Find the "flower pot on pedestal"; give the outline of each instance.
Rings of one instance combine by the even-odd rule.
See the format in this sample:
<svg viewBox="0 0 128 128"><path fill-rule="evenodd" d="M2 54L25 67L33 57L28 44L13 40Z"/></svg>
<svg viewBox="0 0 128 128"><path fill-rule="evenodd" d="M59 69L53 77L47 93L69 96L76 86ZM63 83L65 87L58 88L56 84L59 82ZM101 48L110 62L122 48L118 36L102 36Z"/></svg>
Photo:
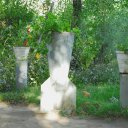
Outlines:
<svg viewBox="0 0 128 128"><path fill-rule="evenodd" d="M20 89L21 88L27 87L27 76L28 64L28 60L27 59L30 48L31 47L15 47L13 48L16 59L16 87Z"/></svg>

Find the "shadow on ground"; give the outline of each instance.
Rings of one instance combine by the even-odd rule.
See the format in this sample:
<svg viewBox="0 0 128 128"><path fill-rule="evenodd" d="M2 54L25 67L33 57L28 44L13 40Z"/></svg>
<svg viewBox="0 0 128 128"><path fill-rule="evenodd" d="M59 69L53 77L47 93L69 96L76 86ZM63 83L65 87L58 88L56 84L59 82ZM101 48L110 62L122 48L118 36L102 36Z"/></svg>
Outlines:
<svg viewBox="0 0 128 128"><path fill-rule="evenodd" d="M48 115L41 114L38 110L39 110L38 108L30 106L26 107L22 106L12 106L4 104L0 104L0 128L128 128L128 121L125 119L117 119L113 120L106 118L108 119L100 119L92 118L80 119L75 117L71 119L70 117L70 119L62 117L59 116L53 113L52 113Z"/></svg>
<svg viewBox="0 0 128 128"><path fill-rule="evenodd" d="M0 128L55 128L53 127L58 128L64 127L69 123L68 119L60 117L52 113L51 114L46 116L47 115L39 113L38 108L34 108L30 106L29 107L13 106L2 104L0 106Z"/></svg>

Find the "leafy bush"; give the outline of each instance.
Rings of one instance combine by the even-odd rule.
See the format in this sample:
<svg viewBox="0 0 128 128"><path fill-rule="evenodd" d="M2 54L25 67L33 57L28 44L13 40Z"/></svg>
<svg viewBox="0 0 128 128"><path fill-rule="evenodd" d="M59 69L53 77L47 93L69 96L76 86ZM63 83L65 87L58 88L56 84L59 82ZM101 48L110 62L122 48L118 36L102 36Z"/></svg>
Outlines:
<svg viewBox="0 0 128 128"><path fill-rule="evenodd" d="M87 84L95 84L95 85L99 83L110 83L112 84L119 83L119 75L118 66L116 61L113 61L113 62L106 64L103 63L101 64L92 65L92 66L85 70L83 69L77 71L77 70L73 72L72 70L71 76L73 76L72 79L75 83L79 83L78 85L78 87L81 82L81 86L83 82L84 83L83 86L82 86L78 88L82 88Z"/></svg>
<svg viewBox="0 0 128 128"><path fill-rule="evenodd" d="M4 80L4 84L3 81L1 84L0 82L0 91L8 91L12 88L13 88L15 76L14 73L15 73L14 68L15 70L14 66L15 68L14 63L14 57L12 49L13 48L9 45L4 45L3 47L3 44L0 48L1 53L0 51L1 68L3 70L1 76L2 74L2 78L1 77L0 79L2 79L2 81Z"/></svg>
<svg viewBox="0 0 128 128"><path fill-rule="evenodd" d="M29 68L28 72L29 76L29 82L30 86L40 86L49 76L48 66L47 55L45 51L46 51L46 49L43 45L43 47L39 46L39 48L36 47L36 50L30 53L29 58L29 65L28 63Z"/></svg>
<svg viewBox="0 0 128 128"><path fill-rule="evenodd" d="M119 83L119 77L118 66L116 62L112 62L108 64L102 64L94 65L94 67L92 67L88 69L87 68L86 74L87 82L92 83L97 83L95 84L100 83Z"/></svg>

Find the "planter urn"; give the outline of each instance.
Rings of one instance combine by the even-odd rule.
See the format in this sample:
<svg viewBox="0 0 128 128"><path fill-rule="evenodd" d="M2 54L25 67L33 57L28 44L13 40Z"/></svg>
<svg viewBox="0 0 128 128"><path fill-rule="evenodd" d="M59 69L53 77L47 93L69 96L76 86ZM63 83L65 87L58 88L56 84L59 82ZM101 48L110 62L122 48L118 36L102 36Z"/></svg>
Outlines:
<svg viewBox="0 0 128 128"><path fill-rule="evenodd" d="M126 52L121 51L117 51L116 54L117 54L117 58L118 64L120 75L120 103L123 108L124 108L128 107L128 54L124 53Z"/></svg>
<svg viewBox="0 0 128 128"><path fill-rule="evenodd" d="M124 74L128 74L128 54L127 54L123 51L116 51L118 64L119 68L119 72Z"/></svg>
<svg viewBox="0 0 128 128"><path fill-rule="evenodd" d="M28 64L28 59L27 59L30 48L31 47L15 47L13 48L16 59L16 86L18 89L22 88L27 87L27 78Z"/></svg>

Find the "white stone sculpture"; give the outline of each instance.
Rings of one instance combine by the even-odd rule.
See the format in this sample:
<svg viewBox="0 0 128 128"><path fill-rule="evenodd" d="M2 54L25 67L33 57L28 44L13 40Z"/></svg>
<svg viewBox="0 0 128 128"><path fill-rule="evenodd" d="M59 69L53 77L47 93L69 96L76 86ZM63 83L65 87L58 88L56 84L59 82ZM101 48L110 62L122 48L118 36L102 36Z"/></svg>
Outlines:
<svg viewBox="0 0 128 128"><path fill-rule="evenodd" d="M50 45L48 47L49 53L48 51L48 56L49 68L50 76L41 86L41 99L40 108L41 112L46 113L56 110L61 110L70 113L75 110L76 106L76 88L74 84L72 83L68 77L72 52L73 44L74 40L74 36L72 33L66 32L62 32L64 33L54 33L52 37L52 41Z"/></svg>

